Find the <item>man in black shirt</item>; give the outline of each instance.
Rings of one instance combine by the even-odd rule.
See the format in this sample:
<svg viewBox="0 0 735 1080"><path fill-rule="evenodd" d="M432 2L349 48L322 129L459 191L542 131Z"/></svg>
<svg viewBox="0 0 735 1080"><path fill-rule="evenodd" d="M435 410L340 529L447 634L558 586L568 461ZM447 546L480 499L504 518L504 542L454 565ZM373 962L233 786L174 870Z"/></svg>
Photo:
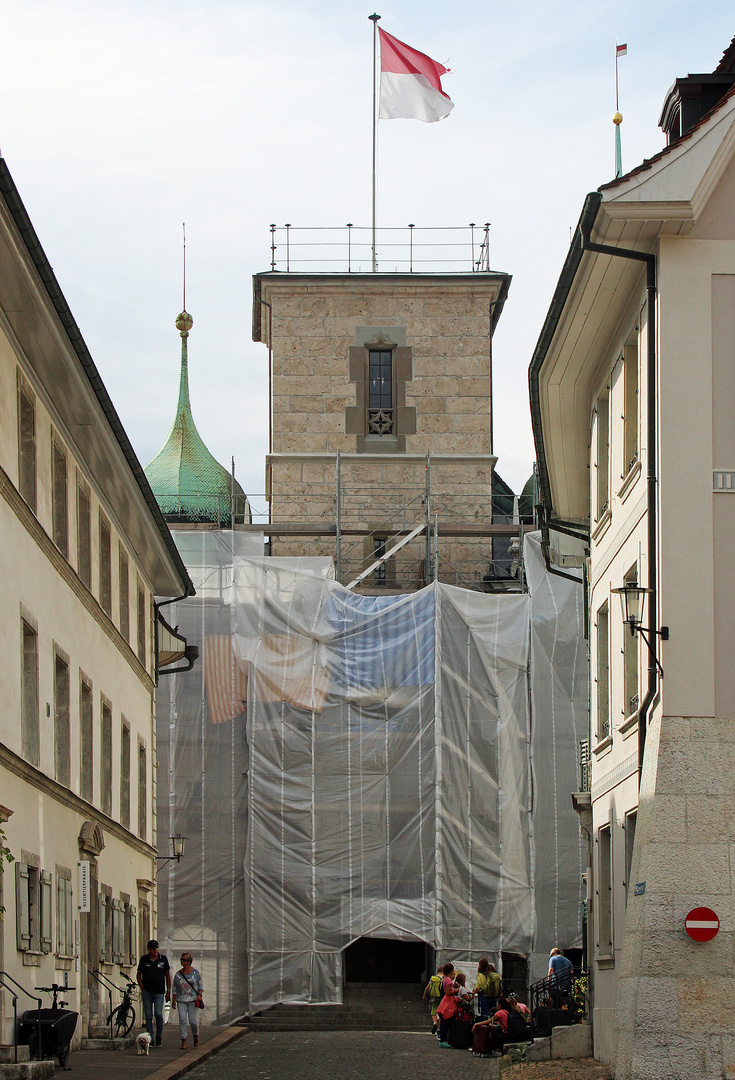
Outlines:
<svg viewBox="0 0 735 1080"><path fill-rule="evenodd" d="M151 1045L161 1046L162 1040L164 1000L170 1001L171 977L169 963L166 957L159 953L159 946L157 940L153 939L147 943L147 954L140 958L137 971L137 981L141 989L146 1028L152 1040ZM156 1023L156 1032L154 1041L153 1022L154 1011Z"/></svg>

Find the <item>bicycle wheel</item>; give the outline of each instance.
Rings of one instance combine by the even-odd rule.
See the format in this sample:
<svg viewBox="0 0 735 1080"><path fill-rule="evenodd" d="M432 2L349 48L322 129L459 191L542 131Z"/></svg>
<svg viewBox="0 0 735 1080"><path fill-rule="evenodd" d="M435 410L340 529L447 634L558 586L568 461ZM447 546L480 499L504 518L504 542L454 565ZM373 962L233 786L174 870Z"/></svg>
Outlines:
<svg viewBox="0 0 735 1080"><path fill-rule="evenodd" d="M125 1037L133 1027L135 1022L135 1010L129 1003L122 1003L112 1012L112 1019L113 1037L118 1038Z"/></svg>

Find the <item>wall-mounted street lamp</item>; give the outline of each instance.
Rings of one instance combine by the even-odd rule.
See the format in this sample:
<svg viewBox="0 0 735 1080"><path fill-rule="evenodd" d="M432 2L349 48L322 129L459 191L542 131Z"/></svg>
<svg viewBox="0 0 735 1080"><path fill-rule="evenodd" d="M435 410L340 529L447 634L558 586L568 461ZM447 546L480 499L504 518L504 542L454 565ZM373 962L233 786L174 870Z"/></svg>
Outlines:
<svg viewBox="0 0 735 1080"><path fill-rule="evenodd" d="M646 595L654 590L643 587L634 582L627 582L621 587L610 590L620 596L624 622L628 625L632 636L640 634L647 646L659 673L663 678L663 669L656 655L654 647L643 626L643 611ZM664 640L669 640L669 626L663 626L659 629L654 629L650 631Z"/></svg>
<svg viewBox="0 0 735 1080"><path fill-rule="evenodd" d="M156 874L166 865L172 861L179 862L184 855L187 837L177 833L176 835L169 837L172 853L169 857L159 856L156 857L157 861L161 861L161 865L156 868Z"/></svg>

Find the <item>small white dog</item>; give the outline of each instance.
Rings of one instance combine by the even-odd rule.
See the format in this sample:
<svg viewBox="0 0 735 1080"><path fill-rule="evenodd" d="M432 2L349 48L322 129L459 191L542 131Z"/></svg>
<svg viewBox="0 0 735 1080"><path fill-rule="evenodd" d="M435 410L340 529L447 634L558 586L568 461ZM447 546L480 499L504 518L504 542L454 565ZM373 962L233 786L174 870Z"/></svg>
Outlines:
<svg viewBox="0 0 735 1080"><path fill-rule="evenodd" d="M149 1055L150 1048L152 1040L150 1035L146 1032L141 1032L136 1038L136 1042L138 1049L138 1055Z"/></svg>

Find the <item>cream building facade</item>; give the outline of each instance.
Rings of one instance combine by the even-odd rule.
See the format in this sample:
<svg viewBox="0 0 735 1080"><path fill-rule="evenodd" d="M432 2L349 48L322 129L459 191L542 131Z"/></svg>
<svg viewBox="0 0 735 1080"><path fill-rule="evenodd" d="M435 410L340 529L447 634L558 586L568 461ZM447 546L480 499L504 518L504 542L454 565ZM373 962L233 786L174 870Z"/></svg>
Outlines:
<svg viewBox="0 0 735 1080"><path fill-rule="evenodd" d="M127 438L35 234L6 165L0 160L0 523L2 562L0 597L0 698L0 817L13 860L0 876L0 970L36 999L35 987L66 983L69 1007L82 1013L75 1041L106 1021L108 999L92 973L97 972L120 984L119 968L133 974L143 947L155 926L156 810L156 763L154 697L162 633L154 597L189 595L192 585ZM0 988L2 1042L12 1042L12 993ZM23 993L18 993L20 1010L35 1006ZM80 890L80 863L86 876L86 897Z"/></svg>
<svg viewBox="0 0 735 1080"><path fill-rule="evenodd" d="M735 137L735 54L732 45L714 73L677 80L666 99L661 121L669 145L643 165L588 196L532 362L530 388L548 551L553 554L562 535L586 558L591 679L591 790L574 796L588 844L589 955L593 980L595 1056L613 1065L615 1079L735 1076L734 955L735 942L735 679L733 672L735 581L732 552L735 525ZM719 915L720 931L710 942L697 943L685 932L686 913L703 905ZM616 590L637 585L647 590L641 623L632 634Z"/></svg>
<svg viewBox="0 0 735 1080"><path fill-rule="evenodd" d="M270 446L265 468L270 512L272 555L314 554L335 556L338 577L346 584L402 540L406 544L365 579L363 587L407 591L434 578L476 588L492 560L493 433L492 428L492 336L508 292L510 275L484 271L449 274L322 273L261 273L254 277L253 338L269 346L271 393ZM409 540L405 539L423 524L423 530ZM432 532L438 532L436 556Z"/></svg>

